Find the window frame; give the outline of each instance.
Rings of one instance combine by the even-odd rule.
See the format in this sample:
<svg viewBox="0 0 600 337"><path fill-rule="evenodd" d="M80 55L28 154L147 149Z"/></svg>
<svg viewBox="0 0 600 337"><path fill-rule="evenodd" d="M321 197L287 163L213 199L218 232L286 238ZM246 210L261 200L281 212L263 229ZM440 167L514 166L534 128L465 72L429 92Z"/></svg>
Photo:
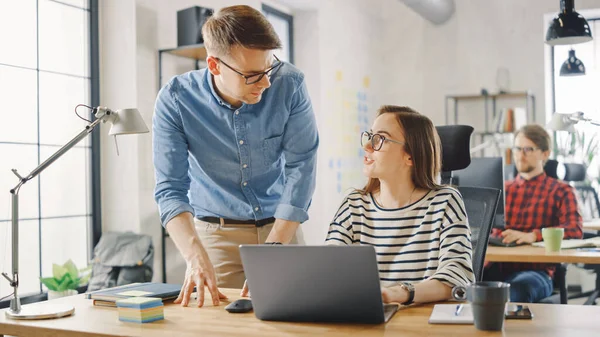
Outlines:
<svg viewBox="0 0 600 337"><path fill-rule="evenodd" d="M289 27L288 36L289 45L288 48L289 59L289 63L294 64L294 42L293 38L294 32L293 21L294 19L292 15L283 12L275 8L263 3L262 8L263 13L275 16L286 21L287 21Z"/></svg>
<svg viewBox="0 0 600 337"><path fill-rule="evenodd" d="M87 253L90 261L93 256L93 252L94 248L99 241L102 233L101 219L100 158L100 128L96 128L91 134L90 149L90 196L91 200L90 211L87 215L91 217L90 227L88 229L88 237L86 238L88 249ZM94 107L99 105L100 97L99 66L99 29L98 0L88 0L88 8L84 8L59 1L49 0L51 1L66 6L74 7L89 12L88 30L89 36L89 51L90 71L89 75L90 79L89 104ZM31 303L42 301L47 299L47 294L44 290L40 281L38 293L30 293L25 296L20 297L22 304ZM0 309L10 306L10 298L0 302ZM39 259L41 262L42 246L41 236L38 242L39 246ZM84 292L88 286L78 287L78 292ZM41 226L42 214L38 213L39 226ZM39 16L36 14L37 29L39 30ZM36 2L36 13L39 13L39 3ZM42 264L40 263L39 270L39 274L42 275ZM38 66L35 70L39 73L40 70ZM41 146L38 139L37 148ZM38 122L39 120L39 105L38 107ZM7 282L3 278L0 282ZM39 74L38 76L38 87L39 85ZM39 90L37 94L39 101ZM37 48L39 49L39 40ZM90 113L89 117L93 118Z"/></svg>

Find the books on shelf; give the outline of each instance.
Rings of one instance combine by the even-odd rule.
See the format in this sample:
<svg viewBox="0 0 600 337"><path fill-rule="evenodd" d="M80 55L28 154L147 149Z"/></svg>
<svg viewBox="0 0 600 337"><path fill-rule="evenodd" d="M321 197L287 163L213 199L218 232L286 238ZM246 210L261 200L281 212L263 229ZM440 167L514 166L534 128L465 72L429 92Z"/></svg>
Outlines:
<svg viewBox="0 0 600 337"><path fill-rule="evenodd" d="M178 284L154 283L149 282L145 283L135 283L127 285L90 292L85 294L85 298L94 300L94 305L101 306L116 307L115 301L135 297L148 297L159 298L164 301L174 299L179 295L182 286Z"/></svg>
<svg viewBox="0 0 600 337"><path fill-rule="evenodd" d="M589 248L596 248L600 247L600 237L594 237L587 239L573 239L563 240L561 244L561 249L566 249ZM543 241L539 241L541 242L536 242L531 245L539 247L545 247Z"/></svg>

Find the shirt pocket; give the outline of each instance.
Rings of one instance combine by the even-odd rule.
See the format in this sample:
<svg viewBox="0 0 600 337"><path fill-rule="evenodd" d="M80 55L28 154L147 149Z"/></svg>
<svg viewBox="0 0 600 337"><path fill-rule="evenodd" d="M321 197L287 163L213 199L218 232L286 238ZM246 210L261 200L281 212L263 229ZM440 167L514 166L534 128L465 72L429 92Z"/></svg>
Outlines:
<svg viewBox="0 0 600 337"><path fill-rule="evenodd" d="M263 153L264 165L268 167L279 161L282 153L282 143L283 135L277 136L268 138L263 141Z"/></svg>

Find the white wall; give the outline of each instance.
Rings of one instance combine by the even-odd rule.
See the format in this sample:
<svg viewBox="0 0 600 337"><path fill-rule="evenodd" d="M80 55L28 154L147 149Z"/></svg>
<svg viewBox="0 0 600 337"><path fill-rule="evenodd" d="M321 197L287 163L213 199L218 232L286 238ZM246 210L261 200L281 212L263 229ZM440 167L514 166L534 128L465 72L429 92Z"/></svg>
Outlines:
<svg viewBox="0 0 600 337"><path fill-rule="evenodd" d="M456 94L478 94L481 88L486 88L491 92L497 92L496 75L498 67L508 68L510 75L510 91L520 91L531 90L536 98L536 121L543 124L545 118L544 57L544 41L546 30L543 21L544 14L559 12L559 0L507 0L499 1L457 0L455 15L443 26L435 26L429 23L424 24L423 41L426 41L422 56L428 69L422 73L424 77L421 89L423 93L423 111L428 113L438 125L444 123L444 96ZM576 9L600 8L600 0L580 0L575 3ZM483 105L478 105L467 111L461 110L461 116L482 113ZM460 122L467 122L470 120L458 117Z"/></svg>

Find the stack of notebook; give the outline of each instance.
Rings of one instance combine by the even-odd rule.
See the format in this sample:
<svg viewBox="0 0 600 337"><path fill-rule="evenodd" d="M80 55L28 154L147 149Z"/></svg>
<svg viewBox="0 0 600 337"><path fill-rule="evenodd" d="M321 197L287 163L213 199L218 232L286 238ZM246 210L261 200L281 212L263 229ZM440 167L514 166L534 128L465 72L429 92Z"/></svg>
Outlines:
<svg viewBox="0 0 600 337"><path fill-rule="evenodd" d="M86 298L94 300L93 304L97 306L103 306L116 307L116 301L119 300L134 297L148 297L159 298L165 301L177 298L181 289L181 285L177 284L151 283L135 283L132 284L86 293Z"/></svg>
<svg viewBox="0 0 600 337"><path fill-rule="evenodd" d="M133 297L116 301L116 304L118 308L119 320L125 322L142 323L146 323L164 319L163 304L161 298L141 297Z"/></svg>

